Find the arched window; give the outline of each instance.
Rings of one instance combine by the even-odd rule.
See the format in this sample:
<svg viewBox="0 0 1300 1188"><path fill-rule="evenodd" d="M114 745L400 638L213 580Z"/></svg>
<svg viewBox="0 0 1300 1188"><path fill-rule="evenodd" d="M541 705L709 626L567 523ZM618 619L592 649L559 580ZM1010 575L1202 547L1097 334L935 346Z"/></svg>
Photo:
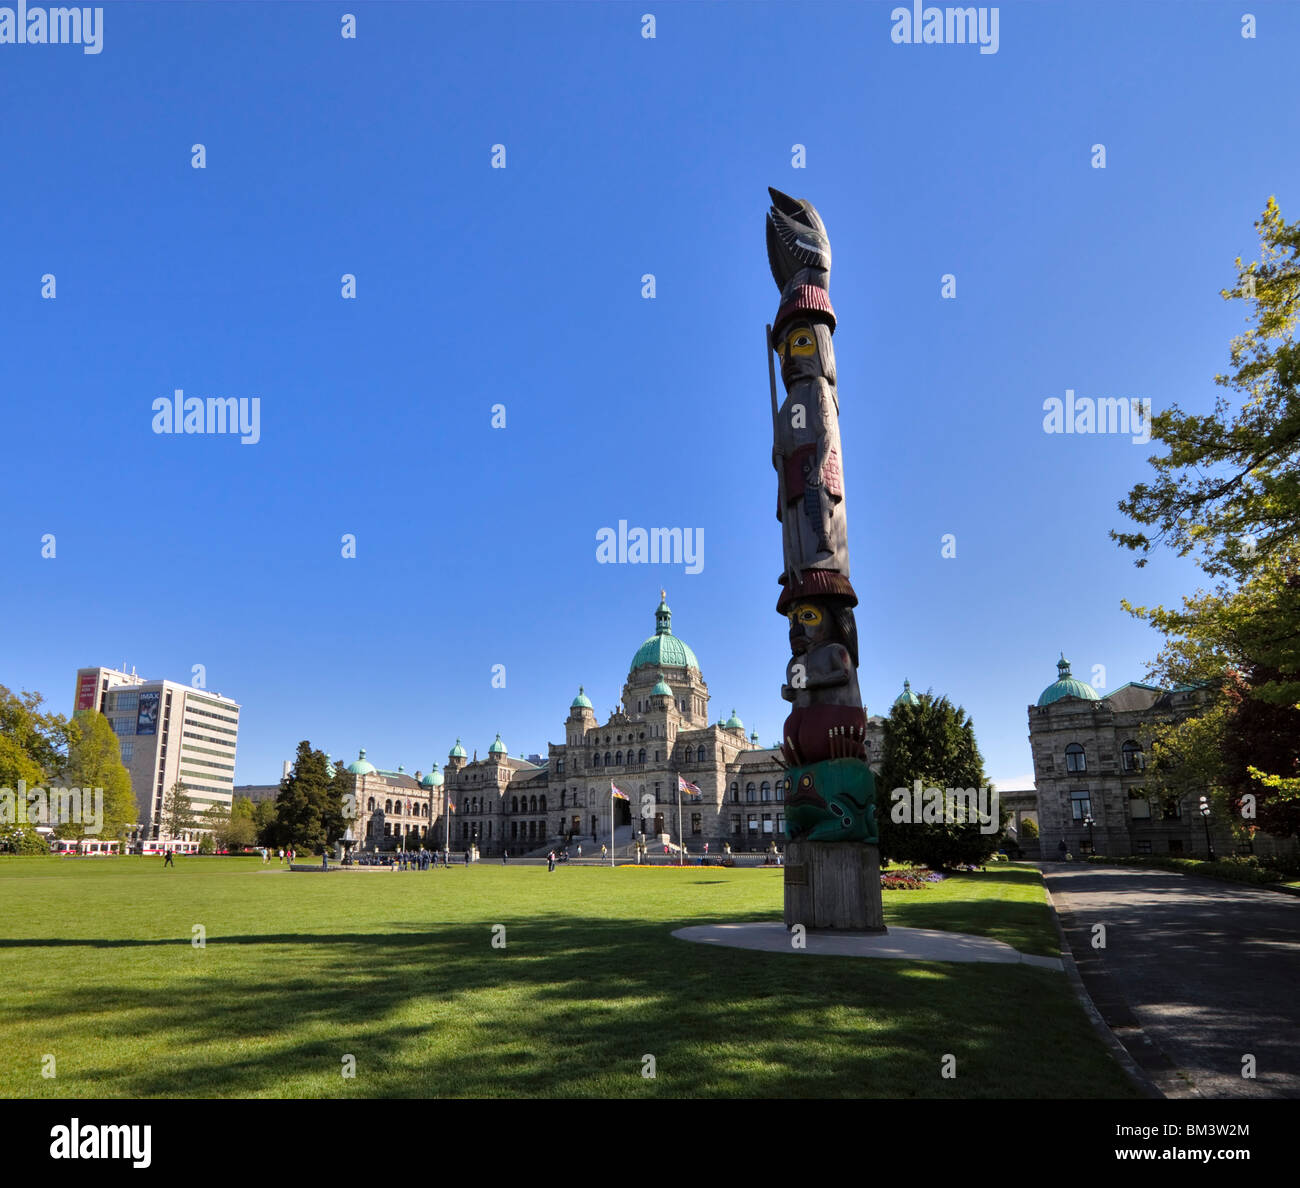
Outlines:
<svg viewBox="0 0 1300 1188"><path fill-rule="evenodd" d="M643 747L639 751L637 763L644 764L646 761L646 751Z"/></svg>
<svg viewBox="0 0 1300 1188"><path fill-rule="evenodd" d="M511 812L518 812L518 801L516 796L512 796L511 801Z"/></svg>
<svg viewBox="0 0 1300 1188"><path fill-rule="evenodd" d="M1071 773L1081 773L1086 771L1086 755L1083 747L1075 742L1065 748L1066 770Z"/></svg>
<svg viewBox="0 0 1300 1188"><path fill-rule="evenodd" d="M604 764L607 766L611 765L611 752L606 751L604 755Z"/></svg>
<svg viewBox="0 0 1300 1188"><path fill-rule="evenodd" d="M733 782L731 785L731 801L734 803L739 801L739 787L737 782Z"/></svg>
<svg viewBox="0 0 1300 1188"><path fill-rule="evenodd" d="M392 809L392 803L391 799L385 800L385 813L391 813Z"/></svg>
<svg viewBox="0 0 1300 1188"><path fill-rule="evenodd" d="M593 761L592 765L595 767L599 767L601 764L600 754L598 752L593 754Z"/></svg>
<svg viewBox="0 0 1300 1188"><path fill-rule="evenodd" d="M546 795L542 794L539 799L539 811L545 812L547 809Z"/></svg>
<svg viewBox="0 0 1300 1188"><path fill-rule="evenodd" d="M698 763L705 763L706 751L704 746L700 745L697 750L696 759Z"/></svg>
<svg viewBox="0 0 1300 1188"><path fill-rule="evenodd" d="M761 785L760 794L762 802L769 802L772 798L770 785L768 781L764 780Z"/></svg>
<svg viewBox="0 0 1300 1188"><path fill-rule="evenodd" d="M529 807L530 811L537 811L537 799L535 795L529 798Z"/></svg>
<svg viewBox="0 0 1300 1188"><path fill-rule="evenodd" d="M620 749L616 754L615 760L615 764L621 766L623 763L623 754Z"/></svg>
<svg viewBox="0 0 1300 1188"><path fill-rule="evenodd" d="M778 779L776 782L776 800L779 802L784 800L785 788L788 783L788 779Z"/></svg>
<svg viewBox="0 0 1300 1188"><path fill-rule="evenodd" d="M367 803L367 811L373 811L375 807L375 801L373 797L369 797Z"/></svg>
<svg viewBox="0 0 1300 1188"><path fill-rule="evenodd" d="M1127 740L1122 747L1122 769L1127 772L1135 772L1144 770L1144 755L1141 747L1135 740Z"/></svg>
<svg viewBox="0 0 1300 1188"><path fill-rule="evenodd" d="M562 809L566 807L566 794L565 790L561 790L561 798L560 805Z"/></svg>
<svg viewBox="0 0 1300 1188"><path fill-rule="evenodd" d="M487 838L490 839L492 838L492 823L488 821L487 832Z"/></svg>
<svg viewBox="0 0 1300 1188"><path fill-rule="evenodd" d="M746 800L749 804L755 802L756 798L756 786L754 782L751 781L747 783L746 792Z"/></svg>

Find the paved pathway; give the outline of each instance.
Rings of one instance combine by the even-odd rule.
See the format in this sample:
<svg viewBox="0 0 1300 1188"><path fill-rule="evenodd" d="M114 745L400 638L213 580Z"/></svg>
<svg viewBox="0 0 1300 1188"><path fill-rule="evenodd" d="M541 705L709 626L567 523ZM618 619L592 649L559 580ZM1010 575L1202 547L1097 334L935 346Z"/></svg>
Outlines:
<svg viewBox="0 0 1300 1188"><path fill-rule="evenodd" d="M1300 898L1240 885L1148 869L1045 862L1041 866L1086 987L1110 1027L1167 1096L1217 1098L1265 1097L1300 1098ZM1256 1057L1256 1078L1242 1077L1243 1056ZM1094 925L1105 925L1105 949L1093 948Z"/></svg>

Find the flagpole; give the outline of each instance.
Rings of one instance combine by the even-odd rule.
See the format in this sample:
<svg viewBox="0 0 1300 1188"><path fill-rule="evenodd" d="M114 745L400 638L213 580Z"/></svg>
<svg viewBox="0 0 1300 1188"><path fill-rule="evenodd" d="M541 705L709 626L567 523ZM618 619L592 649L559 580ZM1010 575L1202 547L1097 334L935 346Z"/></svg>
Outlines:
<svg viewBox="0 0 1300 1188"><path fill-rule="evenodd" d="M611 869L614 865L614 786L612 780L610 782L610 849L609 854Z"/></svg>
<svg viewBox="0 0 1300 1188"><path fill-rule="evenodd" d="M444 853L444 869L449 865L449 836L451 805L450 795L448 791L445 798L445 830Z"/></svg>
<svg viewBox="0 0 1300 1188"><path fill-rule="evenodd" d="M683 865L684 839L684 834L681 804L681 779L679 771L677 774L677 801L679 832L679 866Z"/></svg>

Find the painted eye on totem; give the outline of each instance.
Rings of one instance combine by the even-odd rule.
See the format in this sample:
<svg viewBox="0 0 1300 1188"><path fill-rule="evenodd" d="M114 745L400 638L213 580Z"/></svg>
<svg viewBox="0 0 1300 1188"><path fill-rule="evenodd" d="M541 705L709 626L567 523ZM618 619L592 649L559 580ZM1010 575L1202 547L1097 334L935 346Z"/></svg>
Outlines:
<svg viewBox="0 0 1300 1188"><path fill-rule="evenodd" d="M790 341L790 350L793 355L810 356L816 354L816 341L810 332L800 331L793 335Z"/></svg>

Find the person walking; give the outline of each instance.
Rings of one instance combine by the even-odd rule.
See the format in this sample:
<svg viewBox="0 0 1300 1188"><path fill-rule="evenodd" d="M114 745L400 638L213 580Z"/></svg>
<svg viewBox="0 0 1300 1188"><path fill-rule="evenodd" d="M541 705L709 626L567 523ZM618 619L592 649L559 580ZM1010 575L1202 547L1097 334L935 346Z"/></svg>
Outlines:
<svg viewBox="0 0 1300 1188"><path fill-rule="evenodd" d="M508 850L503 850L502 861L503 866L508 864Z"/></svg>
<svg viewBox="0 0 1300 1188"><path fill-rule="evenodd" d="M602 862L606 860L607 856L607 848L603 843L601 846L601 858Z"/></svg>
<svg viewBox="0 0 1300 1188"><path fill-rule="evenodd" d="M553 850L548 855L548 872L553 872L556 864L556 856Z"/></svg>
<svg viewBox="0 0 1300 1188"><path fill-rule="evenodd" d="M577 848L577 858L580 860L582 856L582 848L581 843L578 843Z"/></svg>
<svg viewBox="0 0 1300 1188"><path fill-rule="evenodd" d="M285 852L283 848L279 848L278 853L279 863L283 866L284 860Z"/></svg>
<svg viewBox="0 0 1300 1188"><path fill-rule="evenodd" d="M170 845L163 853L163 868L165 869L170 866L174 866L177 864L172 861L172 849Z"/></svg>
<svg viewBox="0 0 1300 1188"><path fill-rule="evenodd" d="M1067 844L1063 838L1058 843L1058 851L1060 856L1060 860L1064 861L1068 850Z"/></svg>
<svg viewBox="0 0 1300 1188"><path fill-rule="evenodd" d="M468 849L464 852L464 866L468 869L470 862L470 853Z"/></svg>

